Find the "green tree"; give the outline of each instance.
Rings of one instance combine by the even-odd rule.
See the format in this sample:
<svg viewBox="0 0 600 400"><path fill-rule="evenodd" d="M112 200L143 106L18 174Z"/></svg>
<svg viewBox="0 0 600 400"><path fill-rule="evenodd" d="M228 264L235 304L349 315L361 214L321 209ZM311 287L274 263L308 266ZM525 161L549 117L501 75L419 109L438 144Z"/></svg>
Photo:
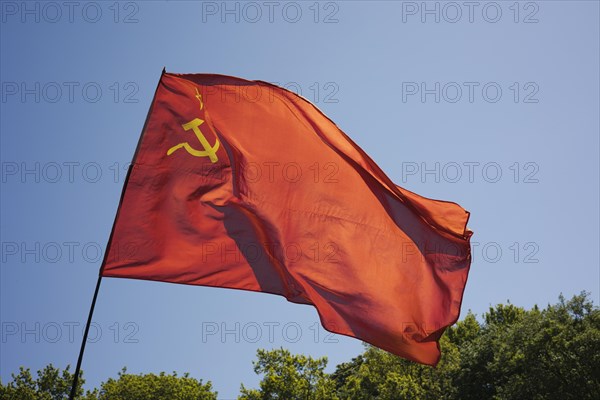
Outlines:
<svg viewBox="0 0 600 400"><path fill-rule="evenodd" d="M442 359L436 368L416 364L366 344L364 352L348 362L340 364L331 376L324 372L328 359L294 355L284 349L258 351L253 370L262 378L258 389L247 389L242 385L239 400L512 400L528 399L537 400L597 400L600 389L600 309L595 308L585 292L567 301L562 295L557 304L526 310L508 303L495 306L482 316L481 323L470 311L464 319L446 330L440 341ZM98 388L84 393L81 376L77 393L77 400L145 400L149 399L200 400L216 400L210 381L205 384L187 375L149 374L131 375L124 368L115 379L109 379ZM7 385L0 384L0 400L67 400L73 376L67 367L63 372L49 364L33 378L28 369L21 368Z"/></svg>
<svg viewBox="0 0 600 400"><path fill-rule="evenodd" d="M151 374L137 375L127 374L125 367L118 375L118 379L109 379L101 385L100 390L87 391L84 396L82 385L84 381L80 374L76 400L154 400L158 399L181 400L217 400L217 393L212 391L211 383L203 384L199 381L190 377L186 374L179 378L176 373L169 375L162 373L158 375ZM29 370L22 367L17 375L13 374L12 381L5 386L0 383L0 400L61 400L68 399L70 392L73 376L69 371L69 367L62 371L50 365L37 373L37 379L33 378Z"/></svg>
<svg viewBox="0 0 600 400"><path fill-rule="evenodd" d="M549 305L544 311L535 306L530 312L513 306L498 305L485 315L485 321L478 336L461 348L461 363L453 380L460 400L491 399L496 400L529 399L540 400L597 399L600 392L600 311L593 307L585 292L567 301L561 296L557 305Z"/></svg>
<svg viewBox="0 0 600 400"><path fill-rule="evenodd" d="M500 304L484 313L481 324L471 312L461 321L446 330L441 339L442 359L436 368L415 364L368 345L365 352L349 362L338 365L331 378L335 383L339 399L364 400L436 399L459 400L508 400L527 399L540 400L597 399L600 391L600 312L591 302L585 292L567 301L561 296L558 303L541 311L537 306L528 311L510 304Z"/></svg>
<svg viewBox="0 0 600 400"><path fill-rule="evenodd" d="M481 327L474 314L469 310L464 320L458 322L454 325L448 328L445 333L448 337L451 343L455 344L459 349L474 340L480 334Z"/></svg>
<svg viewBox="0 0 600 400"><path fill-rule="evenodd" d="M212 386L210 382L204 384L200 381L190 377L187 373L180 377L175 372L171 375L162 372L158 375L152 374L142 374L136 375L127 373L124 367L116 379L111 378L102 384L99 393L98 400L153 400L158 399L181 400L217 400L217 393L212 391Z"/></svg>
<svg viewBox="0 0 600 400"><path fill-rule="evenodd" d="M269 351L265 350L257 350L257 361L253 362L255 374L264 375L260 383L260 389L248 389L241 385L241 394L237 399L242 400L337 400L335 393L335 384L324 371L327 364L327 357L315 359L302 355L293 355L283 348Z"/></svg>
<svg viewBox="0 0 600 400"><path fill-rule="evenodd" d="M426 400L433 400L452 399L455 391L453 387L450 372L458 367L458 348L444 336L441 340L442 358L436 369L411 362L369 345L365 344L366 348L364 353L350 362L338 365L331 377L336 383L339 399L368 400L398 400L403 399Z"/></svg>
<svg viewBox="0 0 600 400"><path fill-rule="evenodd" d="M12 381L5 386L0 384L0 398L8 400L57 400L68 399L70 392L74 374L69 373L69 365L62 372L51 364L42 370L38 370L36 380L31 374L30 370L20 367L18 375L12 374ZM80 373L76 395L77 400L89 400L96 399L96 391L88 392L84 395L84 391L82 386L85 381Z"/></svg>

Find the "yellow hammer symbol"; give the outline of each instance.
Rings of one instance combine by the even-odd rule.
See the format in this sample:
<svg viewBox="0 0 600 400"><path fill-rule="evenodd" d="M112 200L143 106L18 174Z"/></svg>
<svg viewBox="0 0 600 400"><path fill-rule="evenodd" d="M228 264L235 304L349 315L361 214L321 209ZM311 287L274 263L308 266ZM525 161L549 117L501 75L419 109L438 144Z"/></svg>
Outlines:
<svg viewBox="0 0 600 400"><path fill-rule="evenodd" d="M216 140L214 146L211 146L201 131L199 127L205 121L198 118L182 125L185 131L193 130L199 142L203 146L204 150L198 150L194 148L187 142L180 143L170 148L167 152L168 156L180 148L184 148L190 155L197 157L209 157L212 163L216 163L218 160L216 153L220 146L218 138Z"/></svg>

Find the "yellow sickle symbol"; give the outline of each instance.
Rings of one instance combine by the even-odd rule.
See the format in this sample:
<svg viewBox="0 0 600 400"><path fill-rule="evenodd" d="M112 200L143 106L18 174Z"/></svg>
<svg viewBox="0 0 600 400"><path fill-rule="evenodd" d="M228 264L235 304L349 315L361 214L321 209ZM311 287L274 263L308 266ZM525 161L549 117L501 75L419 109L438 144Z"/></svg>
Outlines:
<svg viewBox="0 0 600 400"><path fill-rule="evenodd" d="M198 157L209 157L212 163L216 163L218 160L216 153L220 146L220 142L217 138L214 146L211 146L201 131L199 127L204 121L196 117L195 119L181 126L187 131L191 129L195 134L204 150L198 150L194 148L186 142L180 143L170 148L167 152L168 156L177 150L183 147L190 155Z"/></svg>

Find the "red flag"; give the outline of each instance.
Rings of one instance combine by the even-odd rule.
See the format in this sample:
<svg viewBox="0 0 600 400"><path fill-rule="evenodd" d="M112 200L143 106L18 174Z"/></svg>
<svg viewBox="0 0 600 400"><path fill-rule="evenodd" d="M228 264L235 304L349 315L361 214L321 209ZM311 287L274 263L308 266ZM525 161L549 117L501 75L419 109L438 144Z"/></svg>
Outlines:
<svg viewBox="0 0 600 400"><path fill-rule="evenodd" d="M426 199L395 185L356 144L312 104L291 92L267 83L218 75L162 73L125 187L100 275L265 292L284 296L291 302L314 305L326 330L355 337L395 354L425 364L436 365L440 357L438 340L446 327L457 321L470 264L469 230L465 227L470 214L455 203Z"/></svg>

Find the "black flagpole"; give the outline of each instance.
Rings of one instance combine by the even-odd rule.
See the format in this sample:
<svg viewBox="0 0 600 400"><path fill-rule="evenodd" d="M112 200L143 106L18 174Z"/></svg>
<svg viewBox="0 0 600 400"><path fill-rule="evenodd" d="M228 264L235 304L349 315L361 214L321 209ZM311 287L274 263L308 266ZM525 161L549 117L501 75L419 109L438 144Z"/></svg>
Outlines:
<svg viewBox="0 0 600 400"><path fill-rule="evenodd" d="M124 196L128 181L133 168L133 163L135 160L140 147L144 132L145 132L148 122L156 97L157 92L163 76L166 72L166 68L163 68L160 79L149 109L143 129L138 141L131 164L129 166L123 187L117 211L102 263L100 269L98 279L90 309L79 354L78 360L70 394L69 400L74 400L75 398L77 385L79 378L79 374L89 330L102 278L102 272L108 255L108 251L110 247L116 223Z"/></svg>
<svg viewBox="0 0 600 400"><path fill-rule="evenodd" d="M90 326L99 290L101 282L102 276L103 275L99 274L96 286L87 321L80 350L78 359L76 367L72 386L69 398L69 400L74 400L76 394L80 371L81 366L86 343Z"/></svg>

